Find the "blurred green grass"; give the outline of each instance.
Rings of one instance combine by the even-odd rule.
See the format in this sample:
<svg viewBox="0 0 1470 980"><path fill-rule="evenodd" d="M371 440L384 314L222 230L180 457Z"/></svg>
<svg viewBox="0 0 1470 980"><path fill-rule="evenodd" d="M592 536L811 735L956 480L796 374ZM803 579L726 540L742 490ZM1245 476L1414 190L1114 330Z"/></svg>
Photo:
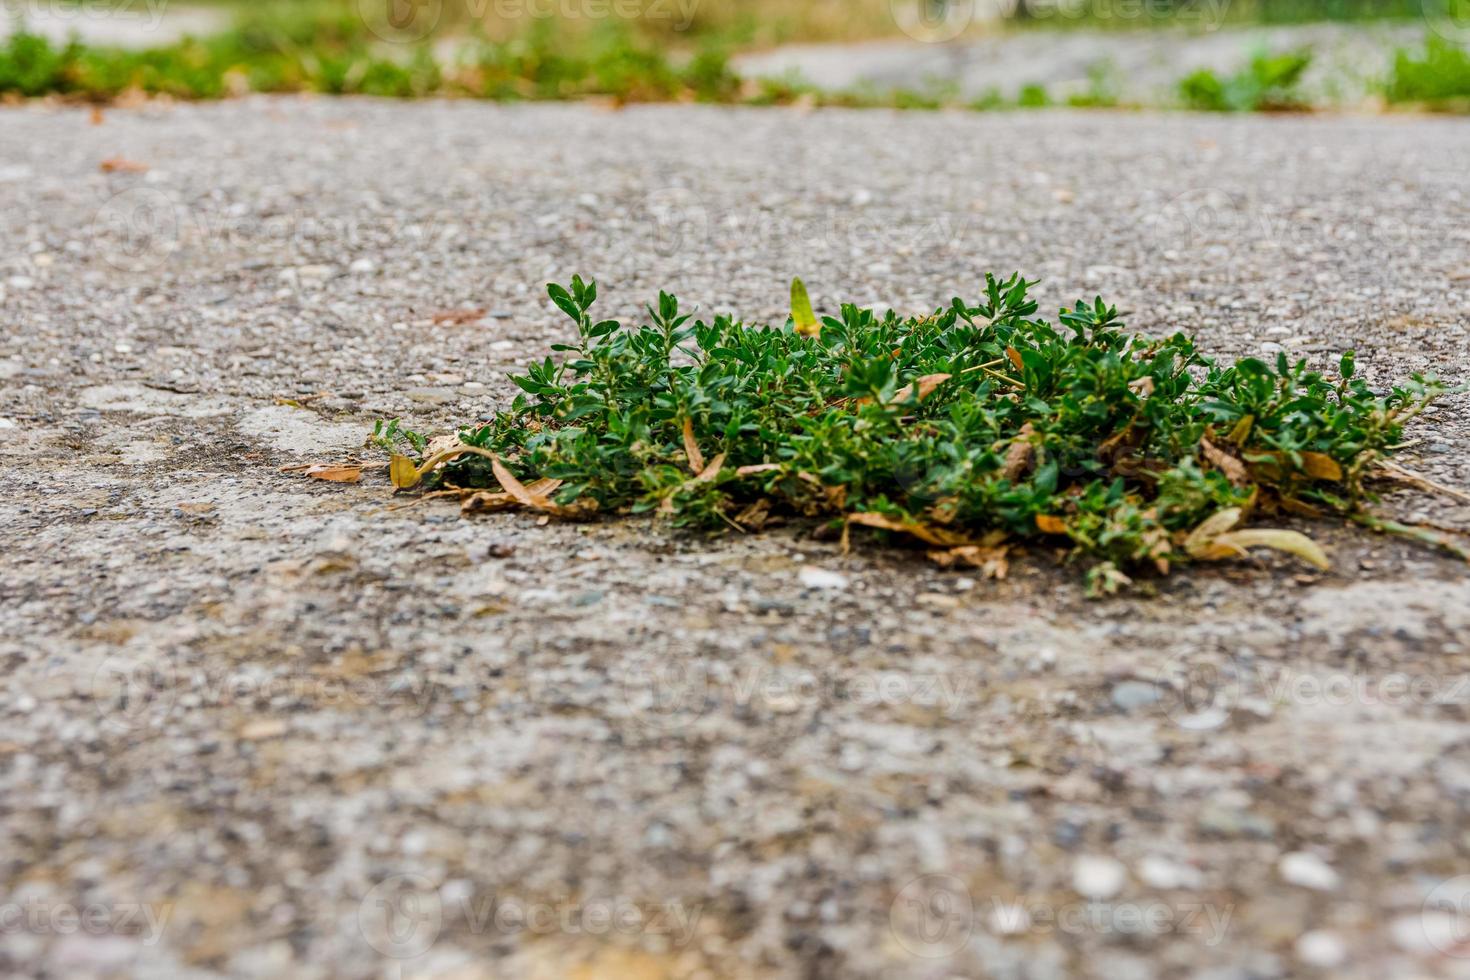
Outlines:
<svg viewBox="0 0 1470 980"><path fill-rule="evenodd" d="M250 93L312 92L408 98L434 95L505 100L551 100L599 97L621 102L697 101L762 105L795 103L916 109L1041 107L1055 103L1043 86L1028 86L1012 101L993 96L961 104L956 93L896 91L822 92L793 80L744 80L735 74L728 59L735 50L784 41L832 41L890 35L896 29L889 0L526 0L449 0L433 19L434 32L419 36L425 24L409 18L407 34L364 19L358 0L287 0L241 5L218 0L234 12L234 26L213 36L183 39L141 51L53 40L21 32L0 43L0 95L28 97L54 95L81 100L110 101L129 92L206 100ZM1305 64L1291 58L1251 62L1233 77L1199 72L1179 84L1180 106L1225 111L1302 108L1294 90ZM1381 89L1386 102L1456 110L1470 102L1470 56L1459 46L1433 40L1420 52L1399 51ZM1110 107L1118 102L1103 78L1088 93L1063 100L1073 106ZM1352 0L1386 15L1400 0ZM610 11L604 16L568 15L576 11Z"/></svg>

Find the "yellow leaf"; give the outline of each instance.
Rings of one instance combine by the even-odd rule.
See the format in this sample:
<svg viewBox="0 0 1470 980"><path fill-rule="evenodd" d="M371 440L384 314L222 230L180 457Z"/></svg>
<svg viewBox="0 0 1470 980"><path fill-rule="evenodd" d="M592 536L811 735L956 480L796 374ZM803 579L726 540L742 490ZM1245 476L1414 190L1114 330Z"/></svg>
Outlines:
<svg viewBox="0 0 1470 980"><path fill-rule="evenodd" d="M820 324L813 310L808 293L803 281L799 277L792 281L791 294L792 317L797 333L806 336L815 336L820 334Z"/></svg>
<svg viewBox="0 0 1470 980"><path fill-rule="evenodd" d="M1238 447L1243 446L1252 431L1255 420L1255 415L1246 415L1240 419L1232 429L1227 439Z"/></svg>
<svg viewBox="0 0 1470 980"><path fill-rule="evenodd" d="M1005 350L1006 355L1016 370L1019 371L1024 371L1024 363L1020 353L1012 346L1008 346Z"/></svg>
<svg viewBox="0 0 1470 980"><path fill-rule="evenodd" d="M1340 482L1344 475L1341 466L1331 457L1325 454L1316 452L1302 452L1303 467L1306 473L1314 479L1333 482Z"/></svg>
<svg viewBox="0 0 1470 980"><path fill-rule="evenodd" d="M407 456L394 454L391 459L389 469L390 480L395 488L402 489L410 489L419 484L421 477L419 469Z"/></svg>
<svg viewBox="0 0 1470 980"><path fill-rule="evenodd" d="M1039 530L1046 534L1053 535L1065 535L1067 531L1066 522L1061 518L1056 516L1037 514L1035 520L1036 524Z"/></svg>
<svg viewBox="0 0 1470 980"><path fill-rule="evenodd" d="M1243 511L1239 508L1227 508L1209 517L1191 532L1185 541L1185 550L1194 557L1203 557L1218 536L1234 529L1243 518Z"/></svg>
<svg viewBox="0 0 1470 980"><path fill-rule="evenodd" d="M976 543L964 535L913 521L900 521L875 512L855 512L847 516L847 523L909 534L928 544L949 548L971 545Z"/></svg>
<svg viewBox="0 0 1470 980"><path fill-rule="evenodd" d="M1253 547L1263 547L1292 554L1323 570L1330 570L1332 564L1323 549L1310 538L1298 532L1278 529L1248 529L1228 533L1213 539L1216 546L1243 550Z"/></svg>

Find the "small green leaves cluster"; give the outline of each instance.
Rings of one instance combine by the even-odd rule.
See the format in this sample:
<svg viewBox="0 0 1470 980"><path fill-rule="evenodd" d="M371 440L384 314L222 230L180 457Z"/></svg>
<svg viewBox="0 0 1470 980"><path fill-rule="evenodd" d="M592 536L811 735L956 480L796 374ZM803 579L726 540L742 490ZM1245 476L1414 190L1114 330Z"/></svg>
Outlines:
<svg viewBox="0 0 1470 980"><path fill-rule="evenodd" d="M1400 49L1395 56L1392 72L1385 87L1385 96L1389 102L1414 104L1445 111L1470 112L1470 51L1444 39L1431 36L1427 39L1422 53ZM1470 14L1470 2L1464 8Z"/></svg>
<svg viewBox="0 0 1470 980"><path fill-rule="evenodd" d="M1342 356L1333 377L1282 356L1218 365L1181 334L1153 341L1128 333L1117 310L1099 298L1061 310L1056 325L1038 317L1030 282L987 276L978 300L956 299L926 316L904 317L848 304L820 320L800 309L781 326L748 325L725 315L699 319L664 292L636 326L594 316L598 286L579 277L549 288L550 299L575 324L576 338L511 380L522 390L510 409L458 437L476 451L442 465L430 478L431 487L498 489L495 460L522 482L557 481L553 503L586 512L656 514L680 527L754 529L786 516L801 515L838 526L861 514L869 525L911 529L928 543L1032 541L1062 549L1105 586L1142 567L1163 570L1201 555L1186 544L1190 532L1221 511L1352 515L1364 506L1370 468L1400 441L1404 423L1446 389L1424 376L1377 394L1357 374L1352 353ZM423 454L423 442L394 428L379 432L398 452Z"/></svg>
<svg viewBox="0 0 1470 980"><path fill-rule="evenodd" d="M1280 53L1258 52L1247 65L1232 75L1222 77L1209 69L1201 69L1185 77L1179 84L1179 92L1186 107L1194 110L1222 112L1289 111L1307 108L1310 102L1299 90L1301 79L1312 63L1313 55L1309 50Z"/></svg>

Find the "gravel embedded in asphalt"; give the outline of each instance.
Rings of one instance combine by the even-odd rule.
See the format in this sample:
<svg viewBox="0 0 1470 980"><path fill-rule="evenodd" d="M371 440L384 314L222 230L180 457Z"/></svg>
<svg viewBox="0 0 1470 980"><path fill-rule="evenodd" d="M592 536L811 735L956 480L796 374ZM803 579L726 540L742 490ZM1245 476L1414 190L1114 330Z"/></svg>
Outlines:
<svg viewBox="0 0 1470 980"><path fill-rule="evenodd" d="M1033 552L1001 583L981 583L862 540L850 556L799 526L739 539L676 535L635 520L545 526L517 513L463 520L451 503L395 504L380 470L355 486L314 482L280 467L350 458L377 417L397 416L440 433L510 403L505 374L569 332L541 289L576 272L599 278L605 315L632 316L662 287L703 308L779 319L791 275L802 274L821 309L846 300L920 311L975 292L985 270L1039 277L1043 310L1101 292L1145 332L1185 330L1221 358L1289 352L1327 366L1348 346L1377 385L1421 369L1463 379L1470 345L1470 126L1435 118L1210 118L1179 114L911 114L264 98L89 114L40 102L0 110L0 454L8 484L0 503L0 971L34 976L511 977L1358 977L1463 975L1470 787L1470 589L1464 566L1417 547L1334 526L1310 528L1334 554L1328 575L1276 558L1191 570L1119 601L1086 602L1076 570ZM1461 399L1417 423L1403 462L1449 485L1470 486L1470 413ZM1401 491L1383 504L1396 517L1470 527L1470 507ZM99 171L109 157L147 165L147 173Z"/></svg>

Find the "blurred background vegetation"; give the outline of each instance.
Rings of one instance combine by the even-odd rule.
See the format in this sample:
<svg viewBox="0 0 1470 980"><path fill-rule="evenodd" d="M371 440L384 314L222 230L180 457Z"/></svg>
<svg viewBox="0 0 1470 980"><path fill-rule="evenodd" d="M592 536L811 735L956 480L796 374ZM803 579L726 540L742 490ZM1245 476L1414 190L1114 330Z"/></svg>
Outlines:
<svg viewBox="0 0 1470 980"><path fill-rule="evenodd" d="M1394 51L1394 76L1375 83L1383 100L1463 110L1470 101L1470 0L176 0L168 0L164 20L182 10L214 12L217 29L165 40L165 31L141 48L26 29L27 13L89 8L108 14L108 0L0 0L0 18L19 13L20 23L0 45L0 94L11 98L51 95L102 102L131 94L213 99L253 92L314 92L402 97L435 95L506 100L603 97L618 102L688 100L755 104L790 103L936 108L955 104L955 96L933 91L822 91L793 78L742 79L732 66L733 55L792 44L922 39L956 42L1023 31L1178 29L1203 33L1223 26L1331 22L1413 24L1423 28L1427 43L1412 51ZM1232 77L1196 72L1178 83L1177 106L1225 111L1302 109L1307 105L1294 89L1312 61L1307 51L1287 59L1256 57ZM1031 82L1016 95L968 99L969 108L1033 107L1054 103L1043 86ZM1071 105L1118 105L1102 76L1089 92L1065 98ZM1427 28L1437 18L1462 30L1464 38L1448 42ZM117 10L141 11L144 0L112 0Z"/></svg>

